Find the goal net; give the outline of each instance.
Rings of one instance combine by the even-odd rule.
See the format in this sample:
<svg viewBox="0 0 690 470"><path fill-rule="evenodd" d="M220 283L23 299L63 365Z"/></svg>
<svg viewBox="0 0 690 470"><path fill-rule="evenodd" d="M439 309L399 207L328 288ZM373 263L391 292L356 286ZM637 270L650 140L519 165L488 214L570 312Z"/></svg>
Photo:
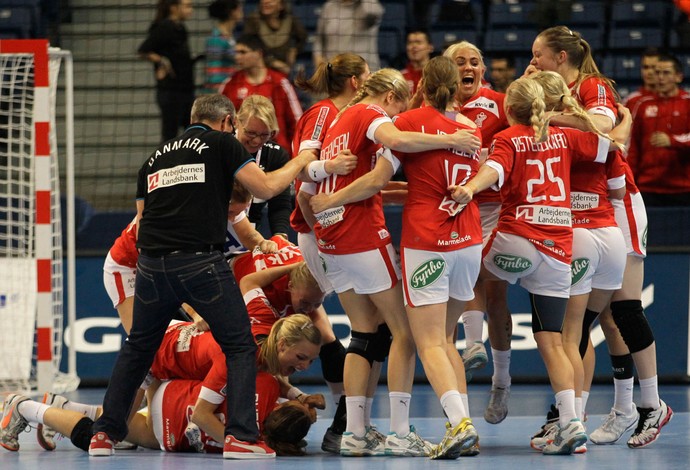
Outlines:
<svg viewBox="0 0 690 470"><path fill-rule="evenodd" d="M0 320L4 326L0 331L0 392L16 391L24 393L51 391L62 392L76 389L79 381L74 370L66 374L59 372L63 343L63 250L56 126L56 97L62 54L49 54L46 40L27 40L21 41L1 40L0 45L0 173Z"/></svg>

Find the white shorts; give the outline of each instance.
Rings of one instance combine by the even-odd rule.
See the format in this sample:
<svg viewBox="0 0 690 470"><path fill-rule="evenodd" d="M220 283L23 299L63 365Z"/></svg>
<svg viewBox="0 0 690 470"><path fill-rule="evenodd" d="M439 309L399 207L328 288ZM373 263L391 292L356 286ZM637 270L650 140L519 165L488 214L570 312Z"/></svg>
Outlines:
<svg viewBox="0 0 690 470"><path fill-rule="evenodd" d="M103 280L105 288L115 308L122 303L125 299L134 295L134 289L136 273L136 269L131 267L121 265L115 262L108 252L103 267Z"/></svg>
<svg viewBox="0 0 690 470"><path fill-rule="evenodd" d="M323 292L327 295L335 291L331 283L327 278L324 267L317 244L314 232L304 233L299 232L297 236L297 241L302 255L310 271L317 282L322 292Z"/></svg>
<svg viewBox="0 0 690 470"><path fill-rule="evenodd" d="M519 280L520 285L532 294L563 298L570 298L571 270L569 265L553 258L536 249L534 245L526 239L516 235L497 232L490 243L488 252L483 259L484 267L490 272L501 279L513 284Z"/></svg>
<svg viewBox="0 0 690 470"><path fill-rule="evenodd" d="M623 234L628 255L637 256L642 258L646 257L648 222L645 206L641 194L627 192L622 200L612 199L611 201L614 207L616 221Z"/></svg>
<svg viewBox="0 0 690 470"><path fill-rule="evenodd" d="M480 213L480 217L482 228L483 245L485 246L488 242L493 231L496 227L499 219L501 204L494 202L487 203L483 203L478 205Z"/></svg>
<svg viewBox="0 0 690 470"><path fill-rule="evenodd" d="M398 256L390 242L387 245L378 249L353 254L337 255L321 253L321 257L326 270L326 276L331 283L336 293L342 293L352 288L356 294L373 294L393 288L401 277L401 273Z"/></svg>
<svg viewBox="0 0 690 470"><path fill-rule="evenodd" d="M165 441L163 403L165 391L166 387L171 383L168 381L163 381L154 394L152 400L150 408L154 435L159 443L161 451L165 451L165 447L162 443Z"/></svg>
<svg viewBox="0 0 690 470"><path fill-rule="evenodd" d="M449 297L462 301L468 301L474 298L473 288L477 280L481 264L482 245L475 245L461 249L445 252L436 252L407 248L403 248L402 254L403 274L403 285L405 304L414 307L448 302Z"/></svg>
<svg viewBox="0 0 690 470"><path fill-rule="evenodd" d="M572 275L571 296L590 293L593 288L605 290L616 290L621 288L626 261L626 248L621 230L617 227L607 227L594 229L578 228L573 229L573 253L571 265Z"/></svg>

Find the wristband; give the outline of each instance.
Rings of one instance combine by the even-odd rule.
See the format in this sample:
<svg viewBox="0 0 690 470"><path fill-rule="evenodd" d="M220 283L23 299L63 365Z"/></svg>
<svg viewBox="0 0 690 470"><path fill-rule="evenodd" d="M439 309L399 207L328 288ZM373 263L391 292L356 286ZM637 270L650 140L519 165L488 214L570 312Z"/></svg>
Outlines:
<svg viewBox="0 0 690 470"><path fill-rule="evenodd" d="M296 387L292 386L288 391L287 394L287 398L290 400L298 399L303 393L301 390Z"/></svg>
<svg viewBox="0 0 690 470"><path fill-rule="evenodd" d="M308 168L308 174L310 178L314 181L320 181L324 179L330 175L325 169L326 160L317 160L309 163Z"/></svg>

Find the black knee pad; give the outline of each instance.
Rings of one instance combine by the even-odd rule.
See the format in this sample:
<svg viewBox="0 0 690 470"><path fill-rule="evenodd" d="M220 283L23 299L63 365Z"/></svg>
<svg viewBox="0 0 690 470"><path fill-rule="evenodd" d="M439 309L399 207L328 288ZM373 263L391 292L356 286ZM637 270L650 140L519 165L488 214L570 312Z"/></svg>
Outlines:
<svg viewBox="0 0 690 470"><path fill-rule="evenodd" d="M92 428L94 421L87 417L83 417L74 427L70 435L70 439L73 445L82 450L88 452L91 439L93 436Z"/></svg>
<svg viewBox="0 0 690 470"><path fill-rule="evenodd" d="M384 362L389 354L392 341L392 335L390 330L385 323L380 325L379 326L376 335L376 339L374 356L374 360L378 362Z"/></svg>
<svg viewBox="0 0 690 470"><path fill-rule="evenodd" d="M321 362L322 373L324 378L327 382L336 383L343 382L343 377L344 363L346 352L344 347L340 341L337 339L330 343L322 345L319 354Z"/></svg>
<svg viewBox="0 0 690 470"><path fill-rule="evenodd" d="M377 333L365 333L352 330L351 333L351 338L350 343L347 349L347 354L356 354L366 359L369 363L371 365L375 359L374 355L376 346Z"/></svg>
<svg viewBox="0 0 690 470"><path fill-rule="evenodd" d="M544 331L561 333L568 299L534 294L530 293L529 296L532 309L532 332L536 333Z"/></svg>
<svg viewBox="0 0 690 470"><path fill-rule="evenodd" d="M627 354L622 356L614 355L610 355L611 362L613 373L614 378L619 380L623 380L633 378L634 374L634 362L633 358L631 354Z"/></svg>
<svg viewBox="0 0 690 470"><path fill-rule="evenodd" d="M651 345L654 341L654 336L647 320L640 300L626 300L611 303L612 317L623 339L631 353L635 353L643 350Z"/></svg>
<svg viewBox="0 0 690 470"><path fill-rule="evenodd" d="M582 335L581 340L579 347L579 352L581 357L584 358L587 350L590 336L590 330L591 326L598 316L599 312L591 311L593 310L586 309L583 319L582 331Z"/></svg>

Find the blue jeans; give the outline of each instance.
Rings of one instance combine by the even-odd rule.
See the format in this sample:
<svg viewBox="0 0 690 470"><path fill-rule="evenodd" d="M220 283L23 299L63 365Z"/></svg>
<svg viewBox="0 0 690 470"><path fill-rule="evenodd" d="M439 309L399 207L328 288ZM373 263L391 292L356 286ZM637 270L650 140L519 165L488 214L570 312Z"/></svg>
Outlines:
<svg viewBox="0 0 690 470"><path fill-rule="evenodd" d="M227 407L225 432L241 440L255 442L259 436L255 413L256 345L252 337L247 310L232 273L220 252L207 253L176 253L158 257L140 255L137 267L132 329L117 358L103 403L103 415L93 424L94 433L101 431L117 441L122 441L127 435L127 420L137 390L148 372L171 318L182 302L186 302L202 315L209 325L213 336L225 354L228 371L227 377L226 400Z"/></svg>

